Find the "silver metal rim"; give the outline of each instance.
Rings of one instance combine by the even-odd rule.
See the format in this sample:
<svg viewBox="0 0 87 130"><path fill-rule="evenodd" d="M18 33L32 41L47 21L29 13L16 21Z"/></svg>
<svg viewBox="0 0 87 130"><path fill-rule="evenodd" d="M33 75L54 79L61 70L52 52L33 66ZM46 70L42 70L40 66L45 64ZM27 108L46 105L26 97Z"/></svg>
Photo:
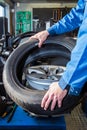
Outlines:
<svg viewBox="0 0 87 130"><path fill-rule="evenodd" d="M38 65L40 66L35 66L29 67L29 66L25 69L27 69L25 76L27 81L27 86L29 86L35 89L40 90L46 90L50 87L49 86L52 82L59 81L59 79L60 79L62 75L65 70L65 67L64 66L52 65Z"/></svg>

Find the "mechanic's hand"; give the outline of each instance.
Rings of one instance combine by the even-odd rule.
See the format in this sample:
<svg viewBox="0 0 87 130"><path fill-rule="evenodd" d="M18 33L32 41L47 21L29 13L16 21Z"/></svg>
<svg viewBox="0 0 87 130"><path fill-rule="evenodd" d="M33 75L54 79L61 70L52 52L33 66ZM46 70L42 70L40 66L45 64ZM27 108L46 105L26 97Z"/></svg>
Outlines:
<svg viewBox="0 0 87 130"><path fill-rule="evenodd" d="M44 30L46 31L42 31L37 33L29 38L29 40L34 39L32 38L37 39L39 40L38 47L40 48L45 40L46 40L49 34L48 31Z"/></svg>
<svg viewBox="0 0 87 130"><path fill-rule="evenodd" d="M44 110L48 110L47 109L49 106L50 102L51 104L51 111L54 110L54 109L57 103L59 108L60 107L62 106L62 101L65 96L66 96L67 92L66 88L65 90L62 90L58 84L58 82L53 82L50 86L48 91L46 93L42 100L41 105L42 108L44 108ZM52 102L53 103L51 103L51 102Z"/></svg>

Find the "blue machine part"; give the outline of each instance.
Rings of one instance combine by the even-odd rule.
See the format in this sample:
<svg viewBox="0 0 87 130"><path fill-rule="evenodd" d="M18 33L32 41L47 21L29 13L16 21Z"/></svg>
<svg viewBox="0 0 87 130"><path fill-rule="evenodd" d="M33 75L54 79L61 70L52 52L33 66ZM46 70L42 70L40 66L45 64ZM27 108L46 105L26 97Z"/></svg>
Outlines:
<svg viewBox="0 0 87 130"><path fill-rule="evenodd" d="M7 122L8 116L7 116L4 118L0 118L0 129L5 130L7 129L12 130L17 130L15 129L22 130L26 130L24 129L28 130L26 129L30 130L32 129L33 130L46 130L44 129L49 130L66 130L66 125L65 121L64 116L56 117L47 117L49 118L43 117L44 118L40 117L31 116L20 107L18 106L14 114L12 119L9 123Z"/></svg>

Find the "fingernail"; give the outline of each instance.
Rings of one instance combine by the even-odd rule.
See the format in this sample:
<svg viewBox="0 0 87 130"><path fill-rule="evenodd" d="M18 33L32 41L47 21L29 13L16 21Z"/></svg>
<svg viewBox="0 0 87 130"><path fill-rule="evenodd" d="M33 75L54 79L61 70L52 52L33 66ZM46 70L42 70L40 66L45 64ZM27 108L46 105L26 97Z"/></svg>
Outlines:
<svg viewBox="0 0 87 130"><path fill-rule="evenodd" d="M53 109L50 110L53 111Z"/></svg>
<svg viewBox="0 0 87 130"><path fill-rule="evenodd" d="M43 108L43 105L40 106Z"/></svg>
<svg viewBox="0 0 87 130"><path fill-rule="evenodd" d="M59 109L61 106L62 105L59 105Z"/></svg>
<svg viewBox="0 0 87 130"><path fill-rule="evenodd" d="M46 108L43 109L46 110Z"/></svg>

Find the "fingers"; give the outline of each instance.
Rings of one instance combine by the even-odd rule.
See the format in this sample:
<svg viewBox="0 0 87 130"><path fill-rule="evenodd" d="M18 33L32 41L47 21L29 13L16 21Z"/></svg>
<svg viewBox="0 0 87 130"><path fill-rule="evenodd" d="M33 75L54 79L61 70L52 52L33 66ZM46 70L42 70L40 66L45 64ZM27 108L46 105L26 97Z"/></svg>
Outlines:
<svg viewBox="0 0 87 130"><path fill-rule="evenodd" d="M49 92L47 92L43 98L41 103L41 107L45 109L43 110L48 110L46 109L50 106L49 105L51 102L53 98L53 95L50 94L49 96Z"/></svg>
<svg viewBox="0 0 87 130"><path fill-rule="evenodd" d="M39 40L38 47L40 48L42 45L43 42L40 38Z"/></svg>
<svg viewBox="0 0 87 130"><path fill-rule="evenodd" d="M55 107L57 102L58 102L58 107L60 108L62 104L62 99L58 99L58 97L53 95L50 95L49 97L48 92L43 98L41 103L41 107L45 109L43 110L47 110L51 102L51 111L53 111Z"/></svg>
<svg viewBox="0 0 87 130"><path fill-rule="evenodd" d="M38 39L39 40L38 47L40 48L45 40L46 40L49 34L48 31L44 30L44 31L39 32L33 36L30 37L30 39Z"/></svg>
<svg viewBox="0 0 87 130"><path fill-rule="evenodd" d="M39 40L38 47L40 48L41 47L43 42L41 38L38 37L38 35L33 35L35 36L31 36L29 40L34 39L35 39Z"/></svg>
<svg viewBox="0 0 87 130"><path fill-rule="evenodd" d="M53 111L56 105L57 99L57 98L58 97L54 96L51 106L51 111Z"/></svg>
<svg viewBox="0 0 87 130"><path fill-rule="evenodd" d="M46 93L42 100L41 105L42 108L44 108L45 104L46 100L47 102L48 97L48 93Z"/></svg>
<svg viewBox="0 0 87 130"><path fill-rule="evenodd" d="M34 39L38 39L34 36L31 36L30 38L29 36L29 40Z"/></svg>
<svg viewBox="0 0 87 130"><path fill-rule="evenodd" d="M59 99L58 102L58 107L60 108L62 105L62 99Z"/></svg>
<svg viewBox="0 0 87 130"><path fill-rule="evenodd" d="M66 96L67 92L67 90L62 90L60 87L60 85L59 87L57 82L55 82L51 84L48 91L47 92L43 98L41 103L41 107L45 109L43 110L47 110L50 104L51 104L51 108L49 109L53 110L54 110L54 109L56 105L57 104L59 108L62 106L62 102L64 97Z"/></svg>
<svg viewBox="0 0 87 130"><path fill-rule="evenodd" d="M43 110L47 110L51 102L51 109L50 107L51 111L53 111L57 103L59 109L62 105L63 98L66 96L67 92L67 90L64 90L62 94L61 95L57 94L59 95L56 95L52 93L50 93L49 89L43 98L41 103L41 107L45 109Z"/></svg>

